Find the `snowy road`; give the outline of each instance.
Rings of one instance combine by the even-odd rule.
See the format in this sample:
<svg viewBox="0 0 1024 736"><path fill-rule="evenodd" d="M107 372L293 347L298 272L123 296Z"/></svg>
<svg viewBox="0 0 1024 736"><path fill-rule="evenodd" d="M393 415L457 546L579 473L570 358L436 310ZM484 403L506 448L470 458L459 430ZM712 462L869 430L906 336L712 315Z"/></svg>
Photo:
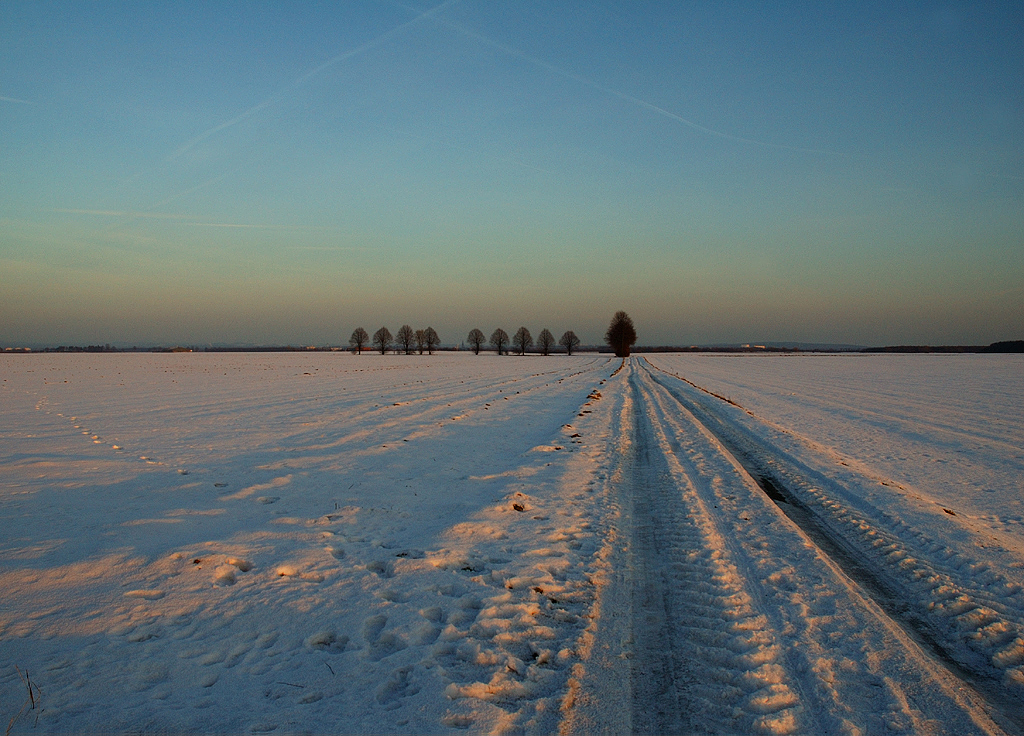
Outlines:
<svg viewBox="0 0 1024 736"><path fill-rule="evenodd" d="M921 383L883 362L784 363L800 380L762 373L774 364L733 362L718 372L688 356L535 358L311 355L31 356L3 359L0 465L0 706L6 721L26 703L25 671L41 690L40 707L14 718L12 733L112 731L622 733L1020 733L1024 714L1024 553L1012 522L1017 487L1003 476L1020 461L1019 422L983 420L1002 409L977 395L971 422L914 415L945 399L913 393ZM903 439L925 455L946 460L955 442L957 473L980 496L953 500L911 482L934 482L939 471L890 460ZM909 410L856 374L876 367L902 383ZM939 389L977 363L929 365ZM1002 401L1019 401L1019 384L990 380ZM855 406L827 382L843 380ZM814 397L791 397L803 385L814 386ZM725 378L741 400L726 401ZM985 487L1006 497L1001 508Z"/></svg>
<svg viewBox="0 0 1024 736"><path fill-rule="evenodd" d="M721 411L721 401L685 390L662 371L654 376L737 457L778 505L852 578L913 637L956 674L971 683L1018 720L1024 715L1024 648L1024 603L1019 566L1010 561L1004 574L995 570L991 560L998 559L990 539L977 540L973 548L954 548L947 543L961 532L949 523L956 514L943 507L933 509L931 522L914 526L896 514L871 506L864 488L888 483L844 472L848 466L841 462L831 466L789 450L764 432L763 423L754 430L737 421L738 412Z"/></svg>
<svg viewBox="0 0 1024 736"><path fill-rule="evenodd" d="M612 435L618 438L616 466L609 480L609 495L620 503L616 547L610 552L611 581L603 589L599 607L630 611L601 617L595 635L600 645L582 689L593 688L599 697L581 696L580 712L570 715L570 732L716 733L837 733L889 731L968 733L999 732L983 700L913 642L850 578L783 514L706 425L716 420L715 407L705 408L698 392L634 357L622 370ZM627 688L602 691L603 667L617 668ZM1012 728L1013 718L998 713L1005 726Z"/></svg>

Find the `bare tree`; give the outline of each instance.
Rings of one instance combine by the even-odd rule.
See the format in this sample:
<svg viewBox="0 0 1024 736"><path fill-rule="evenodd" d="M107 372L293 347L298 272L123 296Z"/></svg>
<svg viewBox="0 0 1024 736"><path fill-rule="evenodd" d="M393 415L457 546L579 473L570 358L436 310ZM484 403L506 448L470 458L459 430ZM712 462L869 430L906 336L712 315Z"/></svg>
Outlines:
<svg viewBox="0 0 1024 736"><path fill-rule="evenodd" d="M513 337L512 340L513 347L518 350L520 356L525 355L526 350L533 345L533 339L528 329L522 326L517 331Z"/></svg>
<svg viewBox="0 0 1024 736"><path fill-rule="evenodd" d="M361 327L357 327L353 332L349 340L350 347L353 353L357 355L361 353L363 347L369 343L369 336L365 329Z"/></svg>
<svg viewBox="0 0 1024 736"><path fill-rule="evenodd" d="M391 346L392 342L392 335L386 327L382 327L373 334L373 344L380 352L383 356Z"/></svg>
<svg viewBox="0 0 1024 736"><path fill-rule="evenodd" d="M502 355L503 351L507 353L507 346L509 342L509 338L506 332L502 329L498 327L492 334L490 338L490 343L497 351L498 355Z"/></svg>
<svg viewBox="0 0 1024 736"><path fill-rule="evenodd" d="M441 342L438 333L433 328L428 326L425 330L425 336L426 346L428 354L432 355Z"/></svg>
<svg viewBox="0 0 1024 736"><path fill-rule="evenodd" d="M618 311L613 317L605 336L605 340L613 349L617 357L628 357L630 353L630 348L636 341L637 337L633 322L625 311Z"/></svg>
<svg viewBox="0 0 1024 736"><path fill-rule="evenodd" d="M574 351L580 344L580 340L572 330L567 330L562 336L559 341L559 344L565 348L568 355L572 355Z"/></svg>
<svg viewBox="0 0 1024 736"><path fill-rule="evenodd" d="M396 336L396 344L402 349L406 355L412 355L414 351L415 334L410 325L406 324L399 329Z"/></svg>
<svg viewBox="0 0 1024 736"><path fill-rule="evenodd" d="M480 351L486 340L484 333L480 330L475 328L468 334L467 342L472 346L475 355L479 355Z"/></svg>
<svg viewBox="0 0 1024 736"><path fill-rule="evenodd" d="M415 333L416 348L419 354L422 355L426 349L427 345L427 338L426 331L422 329L418 329Z"/></svg>
<svg viewBox="0 0 1024 736"><path fill-rule="evenodd" d="M555 339L552 333L548 329L543 328L537 339L537 346L541 349L542 355L546 356L550 354L551 349L555 344Z"/></svg>

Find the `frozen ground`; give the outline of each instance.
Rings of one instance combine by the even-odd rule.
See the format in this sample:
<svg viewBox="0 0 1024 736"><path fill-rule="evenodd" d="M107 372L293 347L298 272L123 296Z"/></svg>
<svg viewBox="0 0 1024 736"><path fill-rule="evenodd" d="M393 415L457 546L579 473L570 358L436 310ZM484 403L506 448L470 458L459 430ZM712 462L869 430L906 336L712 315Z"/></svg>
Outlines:
<svg viewBox="0 0 1024 736"><path fill-rule="evenodd" d="M388 356L299 354L0 355L0 711L13 732L346 732L1019 733L1024 711L1023 361L1013 356L744 356L660 355L620 362L601 356L501 358L491 355ZM28 699L25 672L36 690L37 708L19 711Z"/></svg>

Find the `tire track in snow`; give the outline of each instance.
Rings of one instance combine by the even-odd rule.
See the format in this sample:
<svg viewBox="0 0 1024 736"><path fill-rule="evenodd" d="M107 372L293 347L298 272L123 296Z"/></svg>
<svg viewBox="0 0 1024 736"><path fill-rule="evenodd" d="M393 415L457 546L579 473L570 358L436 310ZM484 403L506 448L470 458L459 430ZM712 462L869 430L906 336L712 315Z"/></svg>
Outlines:
<svg viewBox="0 0 1024 736"><path fill-rule="evenodd" d="M731 454L648 373L631 360L620 379L610 381L606 393L618 406L607 492L611 507L608 551L594 615L594 653L585 662L575 701L579 708L562 722L562 733L854 733L873 732L1000 733L975 695L931 661L772 504Z"/></svg>
<svg viewBox="0 0 1024 736"><path fill-rule="evenodd" d="M651 400L648 389L638 381L634 370L626 371L627 386L619 419L618 461L609 483L620 500L623 553L611 564L625 567L623 602L627 607L622 657L628 658L628 730L637 733L706 733L737 732L790 733L796 729L799 698L780 662L779 638L753 605L754 601L724 541L688 478L672 468L663 450L657 418L646 409ZM603 616L610 617L616 613L606 606Z"/></svg>
<svg viewBox="0 0 1024 736"><path fill-rule="evenodd" d="M349 412L373 412L376 416L372 425L331 437L319 445L313 445L325 449L333 449L345 445L365 443L369 445L392 444L431 436L437 426L463 420L479 412L499 409L505 399L523 397L554 382L570 381L588 386L592 384L593 374L606 368L607 358L596 358L581 367L577 364L559 365L557 369L522 377L512 376L497 381L487 378L467 381L451 379L451 384L440 390L432 386L429 400L422 399L423 387L415 383L378 387L363 392L360 402L345 408ZM368 407L370 394L379 395L380 401L372 407Z"/></svg>
<svg viewBox="0 0 1024 736"><path fill-rule="evenodd" d="M1022 711L1020 696L1024 658L1024 627L1019 620L1020 612L979 586L972 584L931 557L945 552L896 519L889 528L882 528L823 488L838 481L820 477L797 461L728 422L698 398L691 398L664 382L668 374L652 365L647 374L694 420L733 453L777 506L809 535L828 557L863 589L899 627L936 656L952 675L970 684L1003 714L1005 727L1020 722ZM985 573L984 566L971 565L967 572ZM929 549L915 549L915 544L928 544ZM840 489L852 497L851 489ZM991 580L980 578L982 586Z"/></svg>

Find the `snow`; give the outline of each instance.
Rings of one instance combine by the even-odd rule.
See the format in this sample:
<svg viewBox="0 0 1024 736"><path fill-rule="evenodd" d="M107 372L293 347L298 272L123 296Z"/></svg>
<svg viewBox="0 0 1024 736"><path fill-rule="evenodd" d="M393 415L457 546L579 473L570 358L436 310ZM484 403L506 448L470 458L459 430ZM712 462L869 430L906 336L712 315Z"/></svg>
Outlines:
<svg viewBox="0 0 1024 736"><path fill-rule="evenodd" d="M145 731L503 733L672 731L690 733L1016 733L1024 713L1024 422L1024 363L1015 356L762 356L654 355L621 362L603 355L504 357L491 355L379 356L326 353L230 354L0 355L0 524L0 713L13 720L12 733ZM767 477L785 490L791 503L774 503L757 483ZM25 677L39 690L32 709Z"/></svg>
<svg viewBox="0 0 1024 736"><path fill-rule="evenodd" d="M895 355L678 355L666 360L651 358L659 366L682 375L709 390L732 399L761 418L793 432L820 453L846 454L845 461L862 464L862 471L902 485L944 507L973 513L973 522L1019 550L1024 548L1024 448L1024 360L1015 355Z"/></svg>

